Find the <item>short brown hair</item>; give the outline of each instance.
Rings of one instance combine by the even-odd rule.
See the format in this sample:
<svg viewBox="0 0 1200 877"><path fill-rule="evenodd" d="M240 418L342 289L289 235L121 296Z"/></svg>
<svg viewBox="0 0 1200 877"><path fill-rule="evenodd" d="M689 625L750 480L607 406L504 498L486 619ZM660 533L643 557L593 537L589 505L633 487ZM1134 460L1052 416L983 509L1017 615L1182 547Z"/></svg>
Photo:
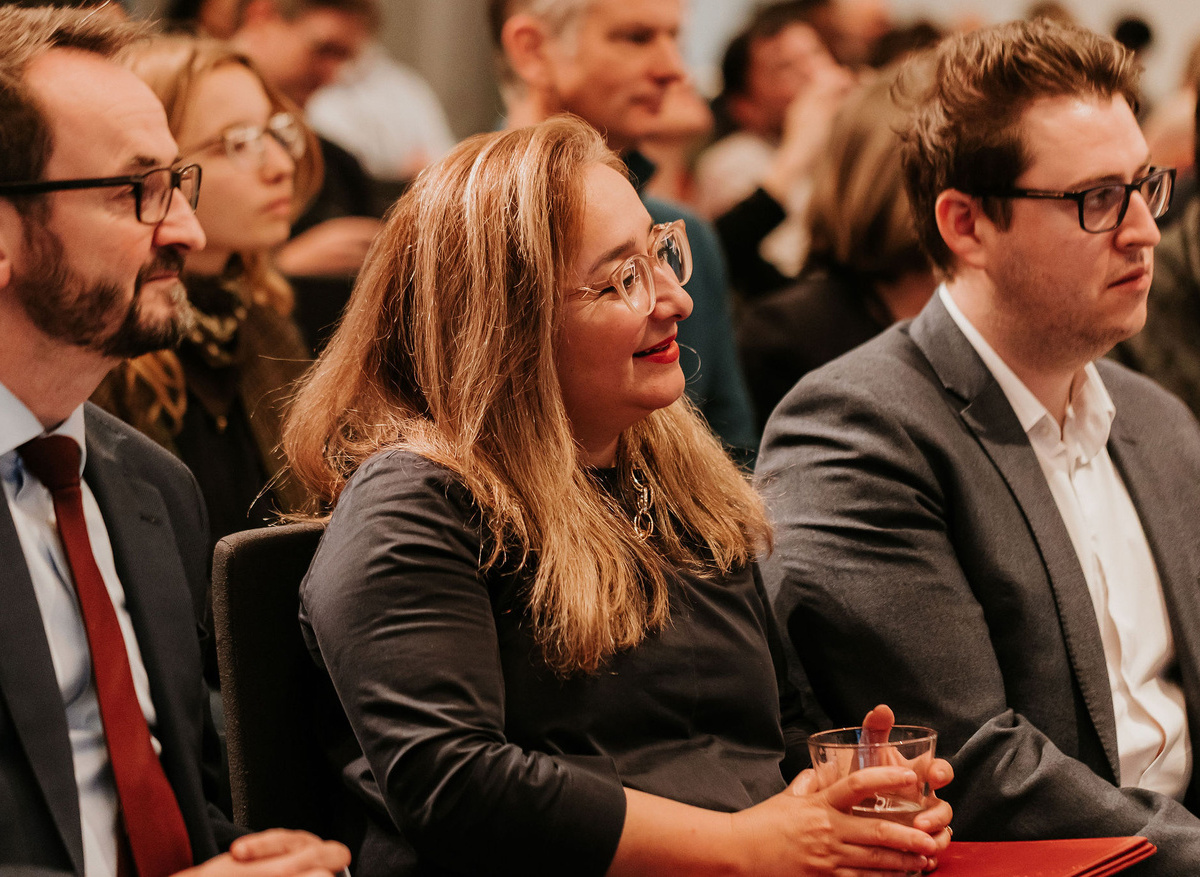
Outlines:
<svg viewBox="0 0 1200 877"><path fill-rule="evenodd" d="M0 183L40 179L53 148L52 126L26 83L26 70L31 63L53 48L73 49L112 58L147 33L145 27L124 22L83 9L0 7Z"/></svg>
<svg viewBox="0 0 1200 877"><path fill-rule="evenodd" d="M1132 54L1114 40L1076 26L1043 18L1032 21L1016 21L946 38L933 52L934 76L929 86L909 91L902 82L897 93L914 105L908 128L902 133L906 184L921 244L937 268L948 276L954 272L953 256L937 229L934 207L939 193L952 188L968 194L1011 187L1032 160L1022 139L1021 120L1030 103L1042 98L1075 96L1111 99L1121 95L1135 108L1139 71ZM1011 218L1009 203L985 197L982 207L1003 229Z"/></svg>

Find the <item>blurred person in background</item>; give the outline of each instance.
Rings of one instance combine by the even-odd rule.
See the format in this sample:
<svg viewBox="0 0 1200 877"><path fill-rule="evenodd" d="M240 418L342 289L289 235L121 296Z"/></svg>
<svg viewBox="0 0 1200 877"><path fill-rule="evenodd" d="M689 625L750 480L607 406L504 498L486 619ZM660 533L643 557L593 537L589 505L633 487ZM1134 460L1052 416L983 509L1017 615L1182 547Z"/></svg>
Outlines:
<svg viewBox="0 0 1200 877"><path fill-rule="evenodd" d="M307 367L311 355L290 315L293 303L292 289L272 264L271 251L287 238L292 219L319 183L319 154L295 106L265 82L250 62L221 41L184 36L164 36L134 47L126 62L147 83L163 103L182 158L202 168L205 192L195 212L208 241L205 249L187 253L182 274L193 324L177 350L156 352L124 362L110 373L92 399L178 455L195 474L208 508L211 539L274 520L276 510L295 510L304 498L297 488L277 478L282 465L279 446L283 407L291 386Z"/></svg>
<svg viewBox="0 0 1200 877"><path fill-rule="evenodd" d="M838 63L853 70L858 70L867 66L874 54L877 42L894 27L889 0L799 0L800 4L810 7L810 21L817 30L823 43L831 52Z"/></svg>
<svg viewBox="0 0 1200 877"><path fill-rule="evenodd" d="M298 106L304 107L317 90L334 81L345 67L359 57L381 25L381 12L375 0L248 0L232 42L260 69L264 79Z"/></svg>
<svg viewBox="0 0 1200 877"><path fill-rule="evenodd" d="M1146 324L1141 332L1118 345L1112 355L1115 359L1147 375L1177 395L1200 417L1200 194L1193 192L1186 201L1175 209L1178 220L1163 232L1161 241L1155 249L1155 268L1147 306ZM1193 143L1200 152L1200 106L1193 105ZM1200 88L1200 69L1194 72L1193 89ZM1193 162L1200 161L1200 156L1194 156Z"/></svg>
<svg viewBox="0 0 1200 877"><path fill-rule="evenodd" d="M1148 22L1140 16L1124 16L1113 26L1113 37L1130 51L1139 62L1144 64L1146 55L1155 43L1154 34Z"/></svg>
<svg viewBox="0 0 1200 877"><path fill-rule="evenodd" d="M695 176L693 170L696 154L712 134L714 119L709 103L702 97L691 81L679 81L668 90L659 118L659 124L654 132L642 138L639 150L655 166L655 172L643 188L643 192L655 198L695 207L697 195Z"/></svg>
<svg viewBox="0 0 1200 877"><path fill-rule="evenodd" d="M1038 18L1047 18L1063 24L1076 24L1076 17L1065 5L1057 0L1039 0L1028 7L1024 17L1028 20L1034 20Z"/></svg>
<svg viewBox="0 0 1200 877"><path fill-rule="evenodd" d="M836 63L809 22L812 4L788 0L762 8L728 46L722 61L723 88L714 103L727 133L700 155L696 170L697 201L700 211L714 220L737 206L736 222L718 222L735 286L743 298L752 298L783 285L799 273L808 249L809 235L804 216L810 194L812 167L825 148L831 119L854 80L848 70Z"/></svg>
<svg viewBox="0 0 1200 877"><path fill-rule="evenodd" d="M1168 226L1180 217L1182 208L1197 190L1195 156L1196 151L1195 118L1197 107L1198 84L1200 80L1200 37L1192 42L1178 86L1148 113L1144 126L1152 160L1157 164L1177 167L1175 208L1166 215L1160 227Z"/></svg>
<svg viewBox="0 0 1200 877"><path fill-rule="evenodd" d="M710 224L683 207L645 194L644 187L656 169L639 151L643 140L659 132L670 90L687 79L678 39L685 15L682 0L488 0L488 10L509 128L535 124L557 113L574 113L598 130L612 149L622 156L655 222L686 221L695 266L688 288L694 307L693 316L681 330L680 341L689 394L714 431L744 458L749 458L758 444L753 415L735 351L726 265L721 246Z"/></svg>
<svg viewBox="0 0 1200 877"><path fill-rule="evenodd" d="M928 19L918 19L889 30L875 43L870 66L876 69L881 69L937 44L945 35L941 28ZM960 18L955 30L974 29L980 25Z"/></svg>
<svg viewBox="0 0 1200 877"><path fill-rule="evenodd" d="M896 321L915 317L927 302L937 283L919 244L904 184L898 129L906 117L891 95L900 70L894 68L873 78L849 96L834 121L828 148L817 163L808 217L814 241L803 272L794 284L744 305L738 331L739 349L761 429L776 405L802 376L871 338ZM908 77L929 77L927 68L912 67Z"/></svg>
<svg viewBox="0 0 1200 877"><path fill-rule="evenodd" d="M332 83L343 69L361 54L381 25L381 11L376 0L248 0L238 28L232 39L234 45L258 67L265 82L303 109L319 88ZM325 170L322 185L303 215L293 224L291 239L277 251L276 260L281 271L290 277L337 278L339 282L318 286L316 294L330 296L328 317L335 318L349 293L350 285L379 226L378 219L387 205L379 203L370 177L351 153L325 138L319 138L320 150ZM310 336L322 327L309 326Z"/></svg>
<svg viewBox="0 0 1200 877"><path fill-rule="evenodd" d="M309 122L321 135L353 153L367 172L382 187L388 186L395 196L422 168L446 154L456 142L439 99L431 87L416 71L393 60L383 45L373 40L357 59L345 67L334 81L318 90L308 102L306 111Z"/></svg>

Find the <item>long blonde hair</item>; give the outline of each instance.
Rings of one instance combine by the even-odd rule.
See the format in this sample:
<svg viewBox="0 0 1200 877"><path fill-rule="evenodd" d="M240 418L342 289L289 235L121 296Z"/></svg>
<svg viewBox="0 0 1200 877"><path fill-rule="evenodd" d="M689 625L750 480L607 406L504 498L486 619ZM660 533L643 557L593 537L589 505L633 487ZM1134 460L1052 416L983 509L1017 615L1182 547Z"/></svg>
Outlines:
<svg viewBox="0 0 1200 877"><path fill-rule="evenodd" d="M583 169L592 164L622 167L593 129L574 118L558 118L532 128L472 137L423 174L394 209L370 254L337 332L300 391L285 427L284 446L294 473L322 503L334 504L350 476L367 457L384 448L405 448L448 468L467 486L482 513L487 544L480 568L511 562L534 568L527 598L534 634L547 663L561 674L596 671L614 652L633 646L669 621L668 582L676 568L714 577L745 565L769 543L769 528L759 499L685 398L653 414L621 435L617 456L617 479L627 485L636 469L653 491L654 537L642 540L625 511L581 460L561 396L554 351L563 320L564 280L584 209Z"/></svg>

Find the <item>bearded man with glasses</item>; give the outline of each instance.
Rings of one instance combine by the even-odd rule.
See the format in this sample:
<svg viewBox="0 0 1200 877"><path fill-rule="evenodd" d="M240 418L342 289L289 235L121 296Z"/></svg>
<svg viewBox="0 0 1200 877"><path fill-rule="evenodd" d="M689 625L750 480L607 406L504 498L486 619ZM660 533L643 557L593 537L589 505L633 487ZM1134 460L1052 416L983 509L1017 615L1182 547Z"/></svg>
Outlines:
<svg viewBox="0 0 1200 877"><path fill-rule="evenodd" d="M921 94L906 94L913 111L903 136L905 175L919 237L944 282L922 313L801 380L769 420L756 474L777 524L775 553L762 567L774 608L821 704L835 724L852 724L870 706L887 700L901 720L935 727L957 777L947 796L954 806L956 839L984 840L1145 835L1159 850L1139 874L1190 874L1200 870L1200 781L1192 759L1200 726L1200 556L1195 549L1200 509L1200 426L1176 397L1102 356L1142 327L1159 234L1155 221L1170 205L1174 172L1149 166L1147 146L1133 114L1138 74L1132 56L1112 40L1042 19L1013 23L950 38L934 50L935 77Z"/></svg>
<svg viewBox="0 0 1200 877"><path fill-rule="evenodd" d="M208 545L206 514L194 480L176 458L85 401L116 362L173 343L189 323L180 274L184 259L206 244L194 214L200 182L199 168L181 163L161 105L146 85L111 60L140 35L136 28L76 10L0 8L0 425L0 563L0 874L162 877L194 868L206 875L329 874L348 864L346 848L303 833L275 831L244 837L216 808L217 751L202 674L197 612L207 591Z"/></svg>

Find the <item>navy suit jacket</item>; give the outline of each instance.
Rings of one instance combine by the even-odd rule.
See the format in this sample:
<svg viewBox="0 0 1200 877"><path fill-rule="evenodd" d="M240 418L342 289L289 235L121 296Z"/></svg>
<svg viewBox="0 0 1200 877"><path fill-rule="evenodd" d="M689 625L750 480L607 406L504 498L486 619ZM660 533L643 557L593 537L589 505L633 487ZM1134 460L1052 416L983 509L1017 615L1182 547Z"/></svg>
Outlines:
<svg viewBox="0 0 1200 877"><path fill-rule="evenodd" d="M761 566L773 604L822 705L835 724L856 724L876 703L891 703L900 721L930 725L939 731L939 752L953 761L957 777L944 793L954 806L957 837L978 840L1143 834L1160 847L1139 873L1200 874L1199 763L1194 766L1185 806L1157 793L1120 786L1115 720L1102 641L1086 580L1037 458L1002 390L936 296L912 324L899 325L801 380L776 409L766 428L757 474L777 527L775 553ZM1169 614L1177 660L1172 670L1186 698L1193 753L1200 753L1200 426L1182 403L1152 382L1109 361L1096 363L1117 410L1107 448L1131 495L1157 565Z"/></svg>
<svg viewBox="0 0 1200 877"><path fill-rule="evenodd" d="M208 528L203 503L194 479L182 464L147 438L88 403L86 410L87 458L84 475L103 513L156 708L162 765L179 801L197 863L210 858L239 832L208 802L220 757L209 716L198 632L208 586ZM22 866L83 875L83 845L78 800L66 718L36 597L7 503L0 503L0 744L0 874Z"/></svg>

